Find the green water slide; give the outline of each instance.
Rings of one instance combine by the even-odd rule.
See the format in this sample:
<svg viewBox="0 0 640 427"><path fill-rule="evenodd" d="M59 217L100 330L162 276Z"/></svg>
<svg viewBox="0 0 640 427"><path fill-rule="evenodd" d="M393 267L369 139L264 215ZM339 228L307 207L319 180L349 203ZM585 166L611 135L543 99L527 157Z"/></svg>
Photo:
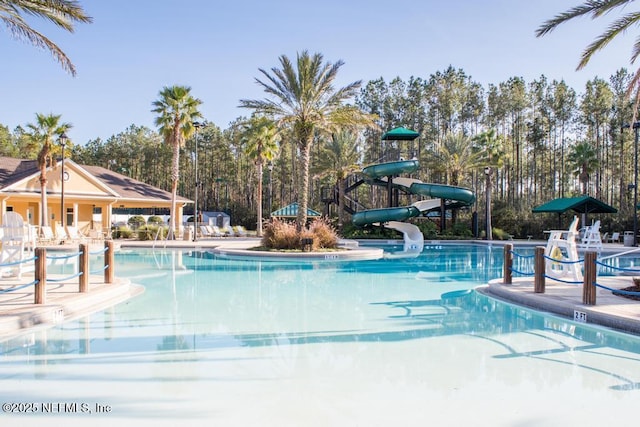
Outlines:
<svg viewBox="0 0 640 427"><path fill-rule="evenodd" d="M476 200L473 192L466 188L441 184L424 183L419 181L405 178L397 178L393 185L401 186L410 193L433 198L451 200L462 206L470 205ZM401 221L421 215L420 203L410 206L373 209L355 213L352 217L352 222L356 225L362 225L380 222ZM364 168L361 172L371 179L376 179L414 172L419 168L419 160L413 159L371 165Z"/></svg>
<svg viewBox="0 0 640 427"><path fill-rule="evenodd" d="M466 188L441 184L423 183L413 183L409 188L410 193L429 197L452 200L460 202L465 205L471 205L475 200L475 194L470 190Z"/></svg>
<svg viewBox="0 0 640 427"><path fill-rule="evenodd" d="M419 163L417 159L413 159L411 160L403 160L391 162L376 164L365 167L361 172L370 178L377 178L414 172L419 169Z"/></svg>
<svg viewBox="0 0 640 427"><path fill-rule="evenodd" d="M413 206L407 206L405 207L397 207L374 209L367 210L355 213L352 217L352 222L356 225L362 225L380 222L397 221L403 221L409 218L419 216L421 213L419 209Z"/></svg>

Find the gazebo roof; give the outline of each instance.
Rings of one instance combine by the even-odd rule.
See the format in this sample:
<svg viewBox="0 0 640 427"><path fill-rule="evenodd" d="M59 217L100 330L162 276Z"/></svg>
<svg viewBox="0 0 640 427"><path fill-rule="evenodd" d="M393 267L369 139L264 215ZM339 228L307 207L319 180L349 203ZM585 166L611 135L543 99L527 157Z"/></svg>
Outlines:
<svg viewBox="0 0 640 427"><path fill-rule="evenodd" d="M419 133L415 131L402 127L398 127L387 132L382 136L381 140L413 140L419 137Z"/></svg>
<svg viewBox="0 0 640 427"><path fill-rule="evenodd" d="M589 196L579 196L581 197L563 198L558 198L536 207L531 211L534 213L542 213L546 212L555 213L563 213L567 211L572 210L578 213L583 213L587 214L592 213L618 213L617 209L599 200Z"/></svg>
<svg viewBox="0 0 640 427"><path fill-rule="evenodd" d="M299 203L295 202L271 213L271 217L288 218L293 218L297 217L298 213L298 204ZM320 213L310 208L307 208L307 217L320 217L321 215Z"/></svg>

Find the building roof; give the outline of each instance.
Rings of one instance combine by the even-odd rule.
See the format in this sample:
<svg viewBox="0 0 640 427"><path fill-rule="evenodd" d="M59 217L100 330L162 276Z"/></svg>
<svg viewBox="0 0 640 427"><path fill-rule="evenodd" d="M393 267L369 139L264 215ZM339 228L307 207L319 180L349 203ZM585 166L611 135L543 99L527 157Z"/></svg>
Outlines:
<svg viewBox="0 0 640 427"><path fill-rule="evenodd" d="M116 198L120 201L138 201L154 199L160 201L171 201L171 193L140 181L99 166L85 165L79 165L69 159L65 159L65 167L86 173L88 179L98 183L105 191L102 198ZM17 159L8 157L0 157L0 192L11 192L11 187L16 186L21 182L39 176L40 172L36 160ZM176 199L178 203L188 203L192 201L178 195Z"/></svg>
<svg viewBox="0 0 640 427"><path fill-rule="evenodd" d="M295 202L271 213L271 217L288 218L293 218L297 217L298 211L298 204L299 203ZM310 208L307 208L307 217L320 217L321 215L320 213Z"/></svg>
<svg viewBox="0 0 640 427"><path fill-rule="evenodd" d="M123 198L128 199L144 199L151 198L165 200L171 200L171 193L145 183L115 172L105 168L98 166L83 165L82 168L101 181L117 193ZM178 195L175 199L179 202L191 202L190 200Z"/></svg>

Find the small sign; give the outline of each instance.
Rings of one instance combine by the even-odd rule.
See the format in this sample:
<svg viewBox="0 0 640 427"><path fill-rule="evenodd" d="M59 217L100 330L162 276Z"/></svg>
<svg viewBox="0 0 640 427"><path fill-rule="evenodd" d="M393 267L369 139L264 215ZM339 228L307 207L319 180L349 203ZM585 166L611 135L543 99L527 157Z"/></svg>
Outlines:
<svg viewBox="0 0 640 427"><path fill-rule="evenodd" d="M64 313L63 309L58 309L52 312L52 319L53 323L57 323L55 324L62 323L64 320Z"/></svg>
<svg viewBox="0 0 640 427"><path fill-rule="evenodd" d="M582 311L574 310L574 321L582 323L586 323L587 321L587 313Z"/></svg>

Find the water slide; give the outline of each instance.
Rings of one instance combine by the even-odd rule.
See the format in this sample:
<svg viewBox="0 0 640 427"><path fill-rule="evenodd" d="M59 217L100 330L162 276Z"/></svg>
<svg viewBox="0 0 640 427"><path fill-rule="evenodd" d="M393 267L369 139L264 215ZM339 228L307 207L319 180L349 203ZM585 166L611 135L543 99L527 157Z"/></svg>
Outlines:
<svg viewBox="0 0 640 427"><path fill-rule="evenodd" d="M416 179L400 177L393 177L391 185L395 188L400 188L404 191L414 194L433 198L418 201L409 206L380 208L358 212L353 215L352 222L356 225L363 225L377 223L384 223L385 227L394 229L403 233L404 239L404 251L417 256L422 250L424 239L423 235L415 225L402 222L407 219L419 216L426 212L437 209L441 206L441 199L452 201L459 206L471 205L475 200L475 194L470 190L465 188L441 184L425 183ZM380 185L388 182L386 177L413 172L419 168L419 160L413 159L411 160L403 160L372 165L364 168L362 173L371 179L377 180Z"/></svg>

